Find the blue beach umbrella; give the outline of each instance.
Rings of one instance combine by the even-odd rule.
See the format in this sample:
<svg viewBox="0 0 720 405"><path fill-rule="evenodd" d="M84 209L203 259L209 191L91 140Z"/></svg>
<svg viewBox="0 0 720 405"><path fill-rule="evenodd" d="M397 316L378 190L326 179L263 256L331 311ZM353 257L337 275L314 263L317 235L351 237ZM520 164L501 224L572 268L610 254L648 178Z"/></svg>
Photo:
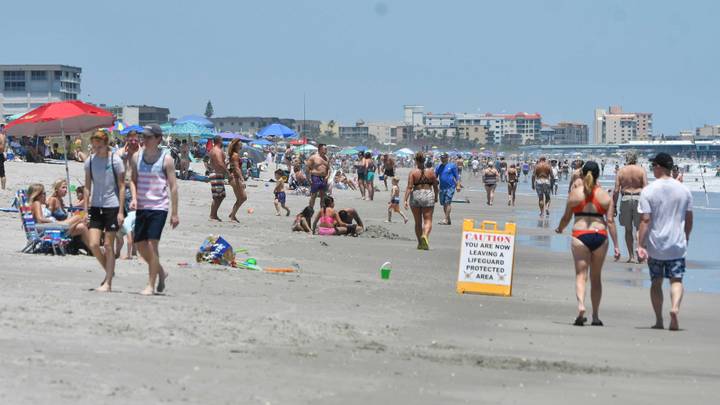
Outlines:
<svg viewBox="0 0 720 405"><path fill-rule="evenodd" d="M276 123L267 126L260 130L256 135L260 138L273 137L291 138L297 136L297 133L293 130L281 124Z"/></svg>
<svg viewBox="0 0 720 405"><path fill-rule="evenodd" d="M186 115L175 121L175 125L187 124L188 123L194 124L208 128L214 128L214 124L208 119L202 116L194 115Z"/></svg>
<svg viewBox="0 0 720 405"><path fill-rule="evenodd" d="M252 145L256 145L265 146L272 145L273 143L264 139L260 139L256 140L250 140L249 144L250 143Z"/></svg>
<svg viewBox="0 0 720 405"><path fill-rule="evenodd" d="M133 126L126 127L122 130L120 132L121 135L126 135L132 131L136 131L138 134L142 133L142 132L144 128L138 125L131 125Z"/></svg>

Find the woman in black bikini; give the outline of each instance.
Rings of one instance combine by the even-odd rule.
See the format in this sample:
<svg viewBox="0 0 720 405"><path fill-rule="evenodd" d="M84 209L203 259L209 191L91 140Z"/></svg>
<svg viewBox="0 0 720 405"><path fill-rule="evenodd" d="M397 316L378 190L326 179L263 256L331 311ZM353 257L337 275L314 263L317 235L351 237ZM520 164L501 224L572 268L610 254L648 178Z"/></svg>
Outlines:
<svg viewBox="0 0 720 405"><path fill-rule="evenodd" d="M404 198L404 203L406 210L410 205L415 221L415 232L418 243L417 249L422 250L429 250L429 235L432 229L432 218L434 209L434 205L438 202L439 188L438 181L432 168L425 168L425 157L422 152L418 152L415 156L416 168L411 171L408 177L408 183Z"/></svg>
<svg viewBox="0 0 720 405"><path fill-rule="evenodd" d="M583 187L577 187L569 193L565 212L555 232L562 233L574 214L575 218L572 235L572 252L575 264L576 276L576 293L578 304L578 315L573 324L577 326L583 326L587 320L585 316L585 288L589 270L591 283L592 325L597 326L603 325L598 312L602 293L601 272L608 248L608 232L613 242L615 261L620 257L614 220L614 208L611 196L596 183L601 170L595 161L588 161L583 166L581 170L583 182Z"/></svg>

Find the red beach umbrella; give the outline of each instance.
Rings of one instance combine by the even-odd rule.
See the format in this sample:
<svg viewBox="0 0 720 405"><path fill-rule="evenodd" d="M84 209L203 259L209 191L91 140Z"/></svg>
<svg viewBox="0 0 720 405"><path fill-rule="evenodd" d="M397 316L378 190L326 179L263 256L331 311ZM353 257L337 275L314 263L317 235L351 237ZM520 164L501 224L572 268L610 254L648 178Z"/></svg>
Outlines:
<svg viewBox="0 0 720 405"><path fill-rule="evenodd" d="M7 134L11 136L27 136L74 135L78 135L99 128L112 126L114 122L114 116L108 111L80 101L73 100L45 104L29 112L7 125L5 129Z"/></svg>
<svg viewBox="0 0 720 405"><path fill-rule="evenodd" d="M4 128L7 135L20 137L25 136L53 136L78 135L99 128L112 126L114 122L114 116L108 111L77 100L47 103L27 113L21 117L13 121ZM68 143L65 138L65 164L68 187L70 182L67 157ZM69 204L72 207L72 195L68 192Z"/></svg>

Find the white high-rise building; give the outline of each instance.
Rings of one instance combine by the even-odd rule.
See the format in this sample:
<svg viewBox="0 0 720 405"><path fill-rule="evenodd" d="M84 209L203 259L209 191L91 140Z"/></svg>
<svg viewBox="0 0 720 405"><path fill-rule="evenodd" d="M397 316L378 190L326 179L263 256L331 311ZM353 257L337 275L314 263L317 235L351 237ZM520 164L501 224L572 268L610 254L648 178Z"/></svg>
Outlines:
<svg viewBox="0 0 720 405"><path fill-rule="evenodd" d="M612 106L607 109L595 109L593 141L594 144L620 144L632 141L652 139L652 113L628 113L623 111L621 106Z"/></svg>
<svg viewBox="0 0 720 405"><path fill-rule="evenodd" d="M81 68L63 65L0 65L0 108L0 117L5 118L12 115L27 112L44 104L50 102L79 99L81 92Z"/></svg>

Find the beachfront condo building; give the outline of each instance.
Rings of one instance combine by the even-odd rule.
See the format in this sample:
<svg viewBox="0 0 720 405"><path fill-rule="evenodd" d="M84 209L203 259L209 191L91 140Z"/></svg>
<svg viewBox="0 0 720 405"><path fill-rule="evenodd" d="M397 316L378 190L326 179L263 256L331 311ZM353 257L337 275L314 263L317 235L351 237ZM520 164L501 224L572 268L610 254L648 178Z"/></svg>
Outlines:
<svg viewBox="0 0 720 405"><path fill-rule="evenodd" d="M79 99L81 92L81 78L82 68L64 65L25 65L0 65L0 75L2 82L0 89L0 121L11 116L25 113L46 103L50 102Z"/></svg>
<svg viewBox="0 0 720 405"><path fill-rule="evenodd" d="M514 145L533 144L540 136L540 132L542 128L542 116L538 113L530 114L528 113L521 112L514 114L493 114L489 113L481 114L473 114L461 113L455 114L455 124L459 127L463 127L484 126L487 132L487 144L506 145L510 146Z"/></svg>
<svg viewBox="0 0 720 405"><path fill-rule="evenodd" d="M633 113L623 112L622 106L612 106L607 109L595 109L593 143L598 144L618 144L641 140L648 140L652 139L652 113Z"/></svg>
<svg viewBox="0 0 720 405"><path fill-rule="evenodd" d="M164 107L160 107L143 105L111 106L100 104L100 107L105 109L113 114L117 119L122 121L127 126L135 125L144 126L154 124L160 125L169 122L170 110Z"/></svg>
<svg viewBox="0 0 720 405"><path fill-rule="evenodd" d="M702 127L696 128L695 133L695 137L699 139L705 139L714 140L720 138L720 125L708 125L706 124Z"/></svg>
<svg viewBox="0 0 720 405"><path fill-rule="evenodd" d="M582 123L566 122L561 122L555 125L547 125L542 128L536 143L542 145L581 145L588 144L589 140L589 130L588 125Z"/></svg>

